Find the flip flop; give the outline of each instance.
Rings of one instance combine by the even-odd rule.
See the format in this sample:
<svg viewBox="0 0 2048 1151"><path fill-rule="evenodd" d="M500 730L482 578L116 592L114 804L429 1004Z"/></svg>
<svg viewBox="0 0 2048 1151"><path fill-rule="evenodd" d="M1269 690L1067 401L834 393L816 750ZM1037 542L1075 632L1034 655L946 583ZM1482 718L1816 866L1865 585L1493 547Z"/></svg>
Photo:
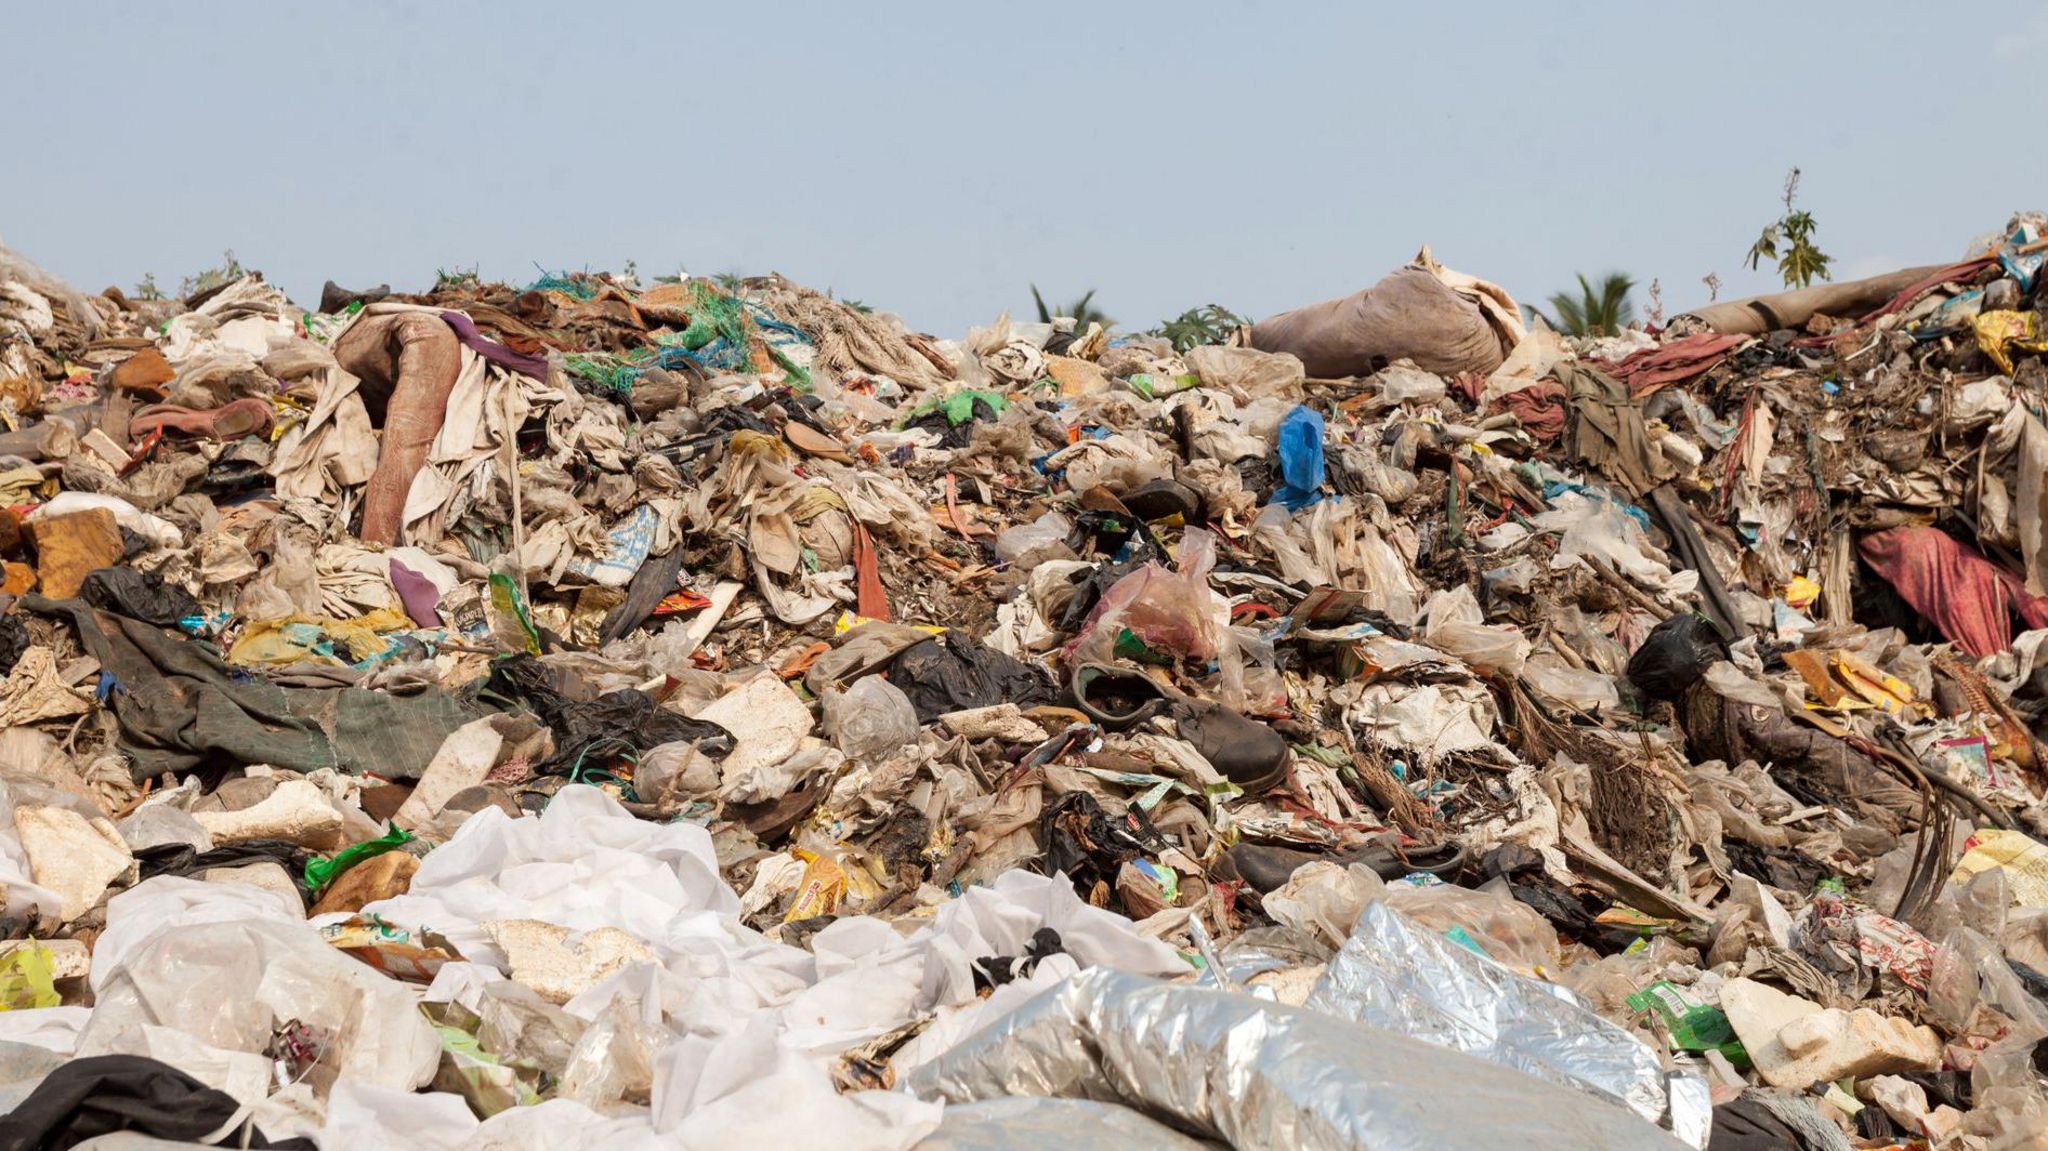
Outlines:
<svg viewBox="0 0 2048 1151"><path fill-rule="evenodd" d="M272 420L272 410L263 400L244 397L212 410L195 409L169 404L151 405L140 410L130 419L130 435L138 440L154 432L171 432L226 441L268 430Z"/></svg>

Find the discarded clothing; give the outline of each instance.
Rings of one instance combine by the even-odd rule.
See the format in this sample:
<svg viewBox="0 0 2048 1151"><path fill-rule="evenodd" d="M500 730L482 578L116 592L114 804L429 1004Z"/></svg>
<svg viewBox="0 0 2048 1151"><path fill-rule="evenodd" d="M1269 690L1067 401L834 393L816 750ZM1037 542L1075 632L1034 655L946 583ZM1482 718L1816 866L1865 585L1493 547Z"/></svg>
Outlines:
<svg viewBox="0 0 2048 1151"><path fill-rule="evenodd" d="M161 775L238 764L267 764L308 772L327 767L394 778L417 778L447 735L478 716L475 711L439 688L423 688L409 694L354 688L286 688L235 673L212 651L184 637L75 602L55 602L31 594L22 603L30 611L67 618L108 677L108 697L120 725L122 751L130 757L137 782Z"/></svg>
<svg viewBox="0 0 2048 1151"><path fill-rule="evenodd" d="M1566 391L1571 417L1567 427L1566 446L1573 458L1583 460L1614 477L1638 496L1670 476L1671 471L1652 447L1639 404L1620 383L1608 375L1581 364L1563 362L1551 370Z"/></svg>
<svg viewBox="0 0 2048 1151"><path fill-rule="evenodd" d="M60 1151L99 1136L128 1132L168 1140L196 1141L207 1138L224 1146L295 1151L317 1151L315 1142L307 1137L272 1141L249 1121L231 1124L241 1107L235 1099L162 1062L137 1056L108 1055L74 1059L51 1072L17 1108L0 1117L0 1151Z"/></svg>
<svg viewBox="0 0 2048 1151"><path fill-rule="evenodd" d="M1859 541L1859 555L1899 592L1902 598L1973 659L2008 650L2012 644L2012 616L2019 615L2030 628L2048 627L2048 598L2029 595L2019 577L1989 562L1977 551L1937 528L1908 526L1872 534Z"/></svg>
<svg viewBox="0 0 2048 1151"><path fill-rule="evenodd" d="M931 723L943 714L1011 702L1023 707L1049 702L1055 697L1052 687L1033 666L984 646L960 630L912 646L894 659L891 678L911 700L921 723Z"/></svg>
<svg viewBox="0 0 2048 1151"><path fill-rule="evenodd" d="M1625 383L1634 396L1645 397L1671 385L1686 382L1710 370L1749 338L1741 335L1701 333L1632 352L1622 360L1605 363L1604 372Z"/></svg>
<svg viewBox="0 0 2048 1151"><path fill-rule="evenodd" d="M455 332L461 342L482 357L509 369L537 379L545 379L547 375L547 361L541 357L521 354L504 344L492 340L482 334L472 319L463 313L454 311L443 311L440 316Z"/></svg>
<svg viewBox="0 0 2048 1151"><path fill-rule="evenodd" d="M182 620L199 616L200 607L196 599L183 588L170 585L159 575L126 567L98 569L87 574L80 592L81 598L90 606L161 627L176 628Z"/></svg>

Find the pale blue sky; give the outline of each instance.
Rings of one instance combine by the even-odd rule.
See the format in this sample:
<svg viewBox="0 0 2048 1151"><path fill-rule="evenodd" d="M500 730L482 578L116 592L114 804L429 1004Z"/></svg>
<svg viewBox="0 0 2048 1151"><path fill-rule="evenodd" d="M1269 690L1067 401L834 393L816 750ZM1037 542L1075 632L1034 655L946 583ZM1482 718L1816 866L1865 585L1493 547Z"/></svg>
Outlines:
<svg viewBox="0 0 2048 1151"><path fill-rule="evenodd" d="M8 10L0 157L0 239L89 291L154 274L168 286L230 249L308 304L324 279L423 288L439 267L480 265L484 275L524 281L546 267L772 271L903 313L913 326L947 335L1029 305L1028 282L1063 300L1092 285L1111 316L1134 327L1210 300L1260 315L1367 285L1429 243L1442 261L1536 301L1583 269L1660 277L1672 312L1705 299L1700 276L1716 271L1730 296L1771 286L1740 264L1794 163L1840 276L1949 259L2016 209L2048 204L2048 155L2036 138L2048 97L2048 4L1945 9L1920 3L1312 3L575 3L22 4Z"/></svg>

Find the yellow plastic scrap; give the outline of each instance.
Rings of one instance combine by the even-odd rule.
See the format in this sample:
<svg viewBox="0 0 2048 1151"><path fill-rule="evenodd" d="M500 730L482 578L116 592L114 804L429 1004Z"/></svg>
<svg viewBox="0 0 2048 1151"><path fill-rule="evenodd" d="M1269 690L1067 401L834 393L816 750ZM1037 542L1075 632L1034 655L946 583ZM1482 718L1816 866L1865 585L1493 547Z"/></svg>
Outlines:
<svg viewBox="0 0 2048 1151"><path fill-rule="evenodd" d="M2033 352L2048 352L2048 339L2043 338L2038 313L2007 310L1983 312L1975 318L1974 325L1979 347L2007 375L2012 375L2015 369L2011 354L2014 349Z"/></svg>
<svg viewBox="0 0 2048 1151"><path fill-rule="evenodd" d="M296 614L279 619L251 622L228 652L228 662L235 665L284 665L304 661L346 666L344 661L315 650L324 641L333 640L335 646L359 653L383 650L383 634L415 630L417 625L402 613L387 606L348 620Z"/></svg>
<svg viewBox="0 0 2048 1151"><path fill-rule="evenodd" d="M1829 655L1836 676L1858 696L1873 706L1893 716L1912 717L1927 714L1928 706L1919 701L1910 686L1850 652L1837 650Z"/></svg>
<svg viewBox="0 0 2048 1151"><path fill-rule="evenodd" d="M884 886L857 852L815 852L795 847L792 854L806 863L806 869L785 918L787 922L837 913L845 901L851 898L856 907L869 903L884 892Z"/></svg>
<svg viewBox="0 0 2048 1151"><path fill-rule="evenodd" d="M1953 883L1964 884L1978 874L1996 868L2004 868L2009 895L2016 905L2033 908L2048 908L2048 847L2021 832L2001 829L1982 829L1971 836L1951 878Z"/></svg>
<svg viewBox="0 0 2048 1151"><path fill-rule="evenodd" d="M1802 610L1814 603L1821 593L1822 587L1818 582L1803 576L1792 578L1783 590L1783 597L1786 604L1793 608Z"/></svg>
<svg viewBox="0 0 2048 1151"><path fill-rule="evenodd" d="M0 1010L18 1010L48 1008L60 1005L61 997L55 988L54 956L48 948L33 940L11 946L0 954Z"/></svg>
<svg viewBox="0 0 2048 1151"><path fill-rule="evenodd" d="M740 458L755 457L780 461L789 458L789 451L783 440L776 436L748 429L741 429L734 432L727 443L727 451Z"/></svg>
<svg viewBox="0 0 2048 1151"><path fill-rule="evenodd" d="M857 627L870 623L881 622L868 617L859 615L851 611L843 611L834 621L834 636L842 636ZM899 624L895 626L906 626L937 636L945 633L947 629L940 626L925 624Z"/></svg>
<svg viewBox="0 0 2048 1151"><path fill-rule="evenodd" d="M785 917L785 922L834 914L845 896L848 884L846 874L835 857L796 849L795 854L806 862L806 868L796 894Z"/></svg>

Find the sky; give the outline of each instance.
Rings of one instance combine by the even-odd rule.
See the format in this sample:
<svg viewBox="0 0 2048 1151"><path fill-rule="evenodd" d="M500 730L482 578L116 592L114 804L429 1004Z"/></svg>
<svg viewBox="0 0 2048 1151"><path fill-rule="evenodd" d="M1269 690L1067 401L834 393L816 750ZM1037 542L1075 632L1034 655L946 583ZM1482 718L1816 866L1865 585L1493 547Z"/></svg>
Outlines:
<svg viewBox="0 0 2048 1151"><path fill-rule="evenodd" d="M1838 279L1951 260L2018 210L2048 207L2048 153L2034 138L2048 91L2048 3L2031 0L1957 19L1901 0L1683 5L1470 0L1462 5L1116 0L1100 3L604 3L113 4L83 1L10 10L0 149L0 241L89 292L154 276L165 288L232 253L309 305L325 280L423 291L441 268L528 283L543 269L778 273L902 315L913 328L953 337L1006 311L1029 315L1031 283L1059 302L1085 292L1126 329L1213 302L1256 317L1366 287L1429 244L1438 259L1537 304L1581 273L1620 271L1659 285L1669 314L1706 301L1710 272L1727 298L1774 289L1774 276L1742 266L1792 167Z"/></svg>

